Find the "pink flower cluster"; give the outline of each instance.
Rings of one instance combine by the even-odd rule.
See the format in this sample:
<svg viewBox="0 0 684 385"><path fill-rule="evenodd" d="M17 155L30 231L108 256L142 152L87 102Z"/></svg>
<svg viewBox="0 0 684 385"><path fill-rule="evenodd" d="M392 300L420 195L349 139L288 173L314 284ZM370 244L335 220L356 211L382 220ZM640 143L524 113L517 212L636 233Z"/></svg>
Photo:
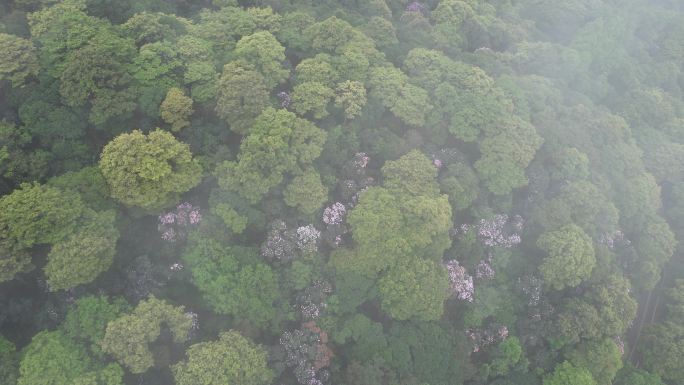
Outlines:
<svg viewBox="0 0 684 385"><path fill-rule="evenodd" d="M473 302L474 298L474 291L473 276L468 275L464 267L460 266L457 260L451 260L444 264L444 265L448 272L450 284L449 291L459 299L468 301L469 302Z"/></svg>
<svg viewBox="0 0 684 385"><path fill-rule="evenodd" d="M443 165L442 161L439 159L435 159L433 160L433 164L437 169L441 169Z"/></svg>
<svg viewBox="0 0 684 385"><path fill-rule="evenodd" d="M346 214L346 208L343 204L339 202L335 202L334 204L325 208L322 219L325 224L330 225L337 225L342 223Z"/></svg>
<svg viewBox="0 0 684 385"><path fill-rule="evenodd" d="M517 214L509 224L508 215L500 214L488 220L482 218L478 224L473 226L466 224L460 226L461 232L465 234L472 228L476 228L478 236L484 246L491 247L497 247L510 248L522 242L519 233L523 229L524 223L522 218Z"/></svg>
<svg viewBox="0 0 684 385"><path fill-rule="evenodd" d="M426 6L422 3L417 1L413 1L406 6L405 11L410 12L421 12L421 13L425 10Z"/></svg>
<svg viewBox="0 0 684 385"><path fill-rule="evenodd" d="M180 239L184 239L191 227L200 223L202 218L199 208L194 208L190 203L185 202L177 206L175 210L159 215L158 220L159 218L158 230L161 234L161 238L166 241L173 242Z"/></svg>
<svg viewBox="0 0 684 385"><path fill-rule="evenodd" d="M494 269L491 264L491 256L486 259L480 261L476 267L476 272L475 277L478 279L490 279L494 277L496 273Z"/></svg>
<svg viewBox="0 0 684 385"><path fill-rule="evenodd" d="M473 353L479 352L483 348L495 343L503 341L508 337L509 333L507 326L494 324L482 330L472 329L466 330L466 334L473 343Z"/></svg>
<svg viewBox="0 0 684 385"><path fill-rule="evenodd" d="M603 234L599 236L598 242L607 246L608 248L612 249L616 247L625 247L630 245L631 241L625 237L625 235L621 230L616 230L615 232Z"/></svg>
<svg viewBox="0 0 684 385"><path fill-rule="evenodd" d="M358 153L356 153L354 159L354 166L358 169L365 169L369 161L369 158L366 153L362 152Z"/></svg>
<svg viewBox="0 0 684 385"><path fill-rule="evenodd" d="M312 225L310 224L306 226L300 226L297 230L297 246L302 252L307 253L315 253L317 250L317 243L321 233Z"/></svg>

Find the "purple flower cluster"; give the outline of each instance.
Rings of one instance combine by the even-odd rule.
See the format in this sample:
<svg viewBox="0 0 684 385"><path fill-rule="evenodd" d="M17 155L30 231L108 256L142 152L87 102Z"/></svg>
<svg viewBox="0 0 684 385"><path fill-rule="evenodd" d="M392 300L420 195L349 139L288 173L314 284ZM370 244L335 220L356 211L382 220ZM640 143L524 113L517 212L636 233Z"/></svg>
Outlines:
<svg viewBox="0 0 684 385"><path fill-rule="evenodd" d="M457 260L451 260L444 264L444 265L448 272L450 284L449 291L459 299L468 301L469 302L473 302L474 298L474 290L473 277L467 274L466 269L459 264Z"/></svg>
<svg viewBox="0 0 684 385"><path fill-rule="evenodd" d="M420 12L422 13L426 8L426 6L422 3L417 1L413 1L406 6L405 11L408 12Z"/></svg>
<svg viewBox="0 0 684 385"><path fill-rule="evenodd" d="M437 169L441 169L443 166L443 164L441 160L439 159L435 159L433 160L433 164Z"/></svg>
<svg viewBox="0 0 684 385"><path fill-rule="evenodd" d="M166 241L173 242L184 239L191 228L201 222L202 218L199 208L194 208L189 202L185 202L177 206L175 210L159 215L158 219L159 221L158 230L161 234L161 238Z"/></svg>
<svg viewBox="0 0 684 385"><path fill-rule="evenodd" d="M291 103L291 96L288 92L282 91L277 94L277 95L280 101L281 107L285 108L289 107Z"/></svg>
<svg viewBox="0 0 684 385"><path fill-rule="evenodd" d="M337 225L342 223L346 214L346 209L345 205L339 202L335 202L334 204L325 208L322 219L325 224L330 225Z"/></svg>
<svg viewBox="0 0 684 385"><path fill-rule="evenodd" d="M473 343L473 348L472 352L475 353L479 351L483 348L495 343L503 341L508 337L509 333L507 326L497 324L493 324L482 330L472 329L466 330L466 334Z"/></svg>

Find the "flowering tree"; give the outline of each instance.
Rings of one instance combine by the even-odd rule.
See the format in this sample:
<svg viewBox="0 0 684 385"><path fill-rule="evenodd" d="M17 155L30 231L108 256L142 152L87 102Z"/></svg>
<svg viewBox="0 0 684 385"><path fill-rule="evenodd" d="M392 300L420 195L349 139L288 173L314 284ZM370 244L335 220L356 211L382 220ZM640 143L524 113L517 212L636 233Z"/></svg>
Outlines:
<svg viewBox="0 0 684 385"><path fill-rule="evenodd" d="M299 384L304 385L322 385L327 379L329 374L325 367L329 366L332 352L327 345L328 339L327 333L318 328L313 320L312 321L302 324L302 328L289 332L284 332L280 339L280 345L285 349L286 355L285 362L287 366L292 368Z"/></svg>
<svg viewBox="0 0 684 385"><path fill-rule="evenodd" d="M176 207L176 209L159 215L158 219L159 221L158 230L161 234L162 239L169 242L174 242L180 240L184 240L191 229L197 225L198 225L202 218L199 208L193 207L189 202L184 202Z"/></svg>
<svg viewBox="0 0 684 385"><path fill-rule="evenodd" d="M447 270L450 284L449 289L450 293L460 300L464 300L469 302L473 302L474 298L473 296L474 292L473 277L467 274L466 269L460 265L457 260L451 260L444 264L444 265Z"/></svg>

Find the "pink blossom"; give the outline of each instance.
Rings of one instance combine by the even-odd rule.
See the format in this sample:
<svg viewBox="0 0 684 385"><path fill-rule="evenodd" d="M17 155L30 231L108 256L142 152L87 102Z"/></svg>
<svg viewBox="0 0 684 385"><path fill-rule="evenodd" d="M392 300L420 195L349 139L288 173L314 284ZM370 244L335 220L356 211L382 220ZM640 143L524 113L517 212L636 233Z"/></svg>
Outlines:
<svg viewBox="0 0 684 385"><path fill-rule="evenodd" d="M439 159L434 159L433 161L433 165L438 169L442 168L443 164L441 160Z"/></svg>
<svg viewBox="0 0 684 385"><path fill-rule="evenodd" d="M480 261L476 267L476 272L475 276L479 279L490 279L494 277L496 273L494 269L491 264L491 260L490 258Z"/></svg>
<svg viewBox="0 0 684 385"><path fill-rule="evenodd" d="M339 202L335 202L334 204L330 206L325 208L322 220L325 223L329 225L334 225L341 224L346 214L346 208L343 204Z"/></svg>
<svg viewBox="0 0 684 385"><path fill-rule="evenodd" d="M448 272L450 284L449 291L459 299L468 301L469 302L473 302L474 298L474 291L473 276L468 275L464 267L460 266L457 260L451 260L444 264L444 265Z"/></svg>
<svg viewBox="0 0 684 385"><path fill-rule="evenodd" d="M194 209L196 210L192 210L189 214L189 219L191 224L196 224L200 222L202 218L202 217L198 209Z"/></svg>
<svg viewBox="0 0 684 385"><path fill-rule="evenodd" d="M170 224L174 223L175 219L175 214L172 212L168 212L170 213L163 214L159 216L159 220L161 224Z"/></svg>
<svg viewBox="0 0 684 385"><path fill-rule="evenodd" d="M297 243L298 248L304 252L312 253L317 251L317 242L320 237L320 232L311 224L306 226L302 226L297 229L297 234L298 238Z"/></svg>

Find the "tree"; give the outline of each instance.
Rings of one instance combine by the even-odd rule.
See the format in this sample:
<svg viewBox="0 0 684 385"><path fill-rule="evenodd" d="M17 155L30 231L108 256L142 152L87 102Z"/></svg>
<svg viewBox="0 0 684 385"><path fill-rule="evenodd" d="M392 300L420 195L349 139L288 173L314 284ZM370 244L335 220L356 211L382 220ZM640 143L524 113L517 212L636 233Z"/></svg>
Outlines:
<svg viewBox="0 0 684 385"><path fill-rule="evenodd" d="M575 225L567 225L556 231L547 232L541 235L537 241L537 246L546 252L547 256L539 269L547 285L557 290L561 290L566 287L574 287L589 277L596 263L594 251L591 239L581 228Z"/></svg>
<svg viewBox="0 0 684 385"><path fill-rule="evenodd" d="M236 192L253 204L259 202L268 191L281 183L286 172L299 174L313 162L321 153L326 136L325 132L320 129L310 122L300 118L288 111L268 108L256 119L248 135L241 143L237 162L225 162L219 165L215 172L218 178L219 186L223 189Z"/></svg>
<svg viewBox="0 0 684 385"><path fill-rule="evenodd" d="M254 120L269 104L269 90L262 75L255 70L253 66L243 61L234 61L225 65L218 82L218 97L216 108L217 115L229 122L231 130L243 134L247 133Z"/></svg>
<svg viewBox="0 0 684 385"><path fill-rule="evenodd" d="M616 385L664 385L659 376L641 369L635 368L631 364L627 364L623 369L619 371L614 383Z"/></svg>
<svg viewBox="0 0 684 385"><path fill-rule="evenodd" d="M339 108L343 108L345 117L347 119L353 119L361 114L361 112L366 103L366 90L363 84L357 81L349 81L349 80L338 84L335 90L336 95L335 98L335 105Z"/></svg>
<svg viewBox="0 0 684 385"><path fill-rule="evenodd" d="M242 321L246 321L259 327L266 325L269 321L275 318L274 302L279 298L277 278L269 266L262 263L255 249L240 247L225 247L213 240L200 238L193 241L192 247L183 255L183 259L191 271L194 284L199 288L208 304L218 313L231 315Z"/></svg>
<svg viewBox="0 0 684 385"><path fill-rule="evenodd" d="M127 205L141 208L147 211L154 211L164 208L178 200L180 195L200 183L202 169L198 161L192 158L188 145L178 141L169 133L158 129L146 135L138 130L119 135L104 147L99 164L100 169L110 188L112 197Z"/></svg>
<svg viewBox="0 0 684 385"><path fill-rule="evenodd" d="M274 375L267 365L267 353L263 348L255 344L235 331L220 333L218 341L198 343L189 347L186 353L187 360L175 364L172 368L176 384L181 385L269 385Z"/></svg>
<svg viewBox="0 0 684 385"><path fill-rule="evenodd" d="M544 377L543 385L596 385L596 381L592 377L590 373L587 369L581 367L577 367L566 361L556 366L552 374L549 374Z"/></svg>
<svg viewBox="0 0 684 385"><path fill-rule="evenodd" d="M480 178L491 192L497 195L504 195L509 193L514 189L526 185L528 181L525 173L525 169L534 157L536 151L544 141L536 132L535 128L529 123L513 115L510 120L500 123L500 131L485 138L480 145L482 157L473 165L479 174Z"/></svg>
<svg viewBox="0 0 684 385"><path fill-rule="evenodd" d="M64 100L69 106L76 107L90 104L90 110L89 121L94 124L101 125L111 118L132 112L136 106L134 99L135 95L131 87L132 77L128 70L127 64L135 54L135 46L131 39L120 38L113 30L102 29L84 46L71 52L66 58L63 70L60 75L60 92Z"/></svg>
<svg viewBox="0 0 684 385"><path fill-rule="evenodd" d="M184 95L183 90L176 88L171 88L168 92L160 107L160 114L162 119L167 123L171 125L171 130L175 132L179 131L183 128L187 127L190 123L188 119L190 115L192 115L194 111L192 107L192 99Z"/></svg>
<svg viewBox="0 0 684 385"><path fill-rule="evenodd" d="M39 71L39 66L35 48L30 41L17 36L0 33L0 47L3 47L0 51L0 81L7 79L11 83L13 87L19 87L23 85L27 77L37 75Z"/></svg>
<svg viewBox="0 0 684 385"><path fill-rule="evenodd" d="M91 296L80 297L70 308L64 321L61 326L63 333L73 340L89 347L90 351L98 355L102 355L101 342L104 337L106 328L108 323L118 318L129 310L129 304L122 298L118 297L111 300L105 296Z"/></svg>
<svg viewBox="0 0 684 385"><path fill-rule="evenodd" d="M20 367L20 374L18 385L62 385L85 384L122 385L124 371L116 364L103 365L92 361L83 347L73 342L62 331L42 331L33 337L32 341L23 351Z"/></svg>
<svg viewBox="0 0 684 385"><path fill-rule="evenodd" d="M614 341L608 337L601 340L588 340L579 344L566 352L565 356L574 366L585 368L592 374L598 385L611 385L615 376L622 367L622 359L620 351Z"/></svg>
<svg viewBox="0 0 684 385"><path fill-rule="evenodd" d="M328 188L322 184L320 174L313 168L305 171L302 175L295 176L287 186L283 192L285 203L289 206L298 208L303 214L312 214L322 206L328 199Z"/></svg>
<svg viewBox="0 0 684 385"><path fill-rule="evenodd" d="M387 274L382 277L378 283L378 289L382 303L382 309L395 319L402 320L413 318L424 321L436 320L442 317L443 305L448 296L448 278L446 270L441 266L433 261L418 259L414 260L404 260L389 268Z"/></svg>
<svg viewBox="0 0 684 385"><path fill-rule="evenodd" d="M69 234L73 233L78 225L77 221L81 216L85 208L80 196L72 191L64 191L50 186L35 184L23 184L11 193L0 198L0 242L19 248L28 248L37 244L52 244L59 241Z"/></svg>
<svg viewBox="0 0 684 385"><path fill-rule="evenodd" d="M236 44L234 54L236 58L240 58L253 65L264 78L266 87L270 89L285 80L288 75L288 71L282 67L282 63L285 59L285 49L271 33L266 31L260 31L240 39Z"/></svg>
<svg viewBox="0 0 684 385"><path fill-rule="evenodd" d="M399 194L419 195L432 196L438 195L439 189L436 179L437 173L437 169L427 157L418 150L413 150L395 161L387 161L382 168L383 178L383 186L388 189Z"/></svg>
<svg viewBox="0 0 684 385"><path fill-rule="evenodd" d="M48 255L48 262L44 269L49 287L51 291L67 289L93 281L99 274L107 270L112 263L116 248L116 243L119 237L119 233L115 226L115 211L107 211L99 213L88 210L78 231L61 241L54 244Z"/></svg>
<svg viewBox="0 0 684 385"><path fill-rule="evenodd" d="M293 109L300 115L304 115L310 112L314 119L322 119L328 115L327 106L334 95L334 91L323 84L316 82L305 82L295 86L292 95Z"/></svg>
<svg viewBox="0 0 684 385"><path fill-rule="evenodd" d="M183 312L183 307L175 307L161 300L152 297L146 300L141 301L131 313L120 317L109 322L101 343L102 351L113 356L133 373L138 374L146 371L154 364L154 357L148 346L160 336L162 324L168 326L175 342L180 343L186 340L192 324L192 319Z"/></svg>
<svg viewBox="0 0 684 385"><path fill-rule="evenodd" d="M18 357L15 345L4 337L5 336L0 335L0 378L3 378L7 385L17 385L18 369Z"/></svg>

